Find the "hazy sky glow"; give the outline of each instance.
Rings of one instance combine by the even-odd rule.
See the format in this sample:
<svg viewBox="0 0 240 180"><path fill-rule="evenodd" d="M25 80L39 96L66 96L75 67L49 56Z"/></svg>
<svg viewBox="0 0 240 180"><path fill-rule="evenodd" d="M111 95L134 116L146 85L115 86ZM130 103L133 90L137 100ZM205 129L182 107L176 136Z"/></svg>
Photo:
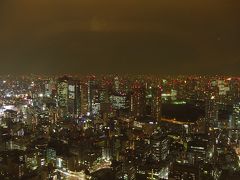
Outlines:
<svg viewBox="0 0 240 180"><path fill-rule="evenodd" d="M239 75L240 69L240 0L234 0L155 0L123 0L119 1L109 0L0 0L0 67L1 73L60 73L71 72L86 73L91 72L100 73L105 72L110 73L114 72L123 73L127 72L132 73L187 74L194 73L211 74L222 73Z"/></svg>

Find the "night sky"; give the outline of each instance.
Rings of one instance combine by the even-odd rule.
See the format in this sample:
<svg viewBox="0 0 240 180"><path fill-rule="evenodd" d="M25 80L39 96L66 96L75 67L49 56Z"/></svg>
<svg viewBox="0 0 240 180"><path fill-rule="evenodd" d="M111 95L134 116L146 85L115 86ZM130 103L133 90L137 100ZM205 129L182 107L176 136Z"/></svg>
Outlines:
<svg viewBox="0 0 240 180"><path fill-rule="evenodd" d="M36 73L142 73L167 74L217 74L240 75L240 0L115 0L0 0L0 74L11 73L17 74Z"/></svg>

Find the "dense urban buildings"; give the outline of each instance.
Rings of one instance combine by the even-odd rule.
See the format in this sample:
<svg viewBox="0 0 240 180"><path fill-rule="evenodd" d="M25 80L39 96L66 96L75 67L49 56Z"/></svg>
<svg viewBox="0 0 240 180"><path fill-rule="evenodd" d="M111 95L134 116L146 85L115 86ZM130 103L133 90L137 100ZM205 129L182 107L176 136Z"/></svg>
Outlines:
<svg viewBox="0 0 240 180"><path fill-rule="evenodd" d="M240 180L240 34L240 0L70 0L0 0L0 180L168 180Z"/></svg>
<svg viewBox="0 0 240 180"><path fill-rule="evenodd" d="M83 76L78 75L46 76L31 75L25 76L8 76L0 76L0 179L77 179L81 180L88 179L175 179L210 180L239 179L240 173L240 79L236 77L214 76L168 76L164 77L143 75L95 75Z"/></svg>

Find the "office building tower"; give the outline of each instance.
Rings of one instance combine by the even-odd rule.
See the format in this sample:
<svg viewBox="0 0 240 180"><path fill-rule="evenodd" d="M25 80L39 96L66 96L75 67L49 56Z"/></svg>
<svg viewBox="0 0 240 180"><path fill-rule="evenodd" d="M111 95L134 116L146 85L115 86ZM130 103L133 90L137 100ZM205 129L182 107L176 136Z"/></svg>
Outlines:
<svg viewBox="0 0 240 180"><path fill-rule="evenodd" d="M233 109L231 123L231 128L238 129L236 128L240 128L240 103L236 103L233 105Z"/></svg>
<svg viewBox="0 0 240 180"><path fill-rule="evenodd" d="M154 134L152 138L151 139L152 154L153 158L157 161L162 161L166 160L169 153L169 142L168 137L163 135L164 134L157 133L159 134Z"/></svg>
<svg viewBox="0 0 240 180"><path fill-rule="evenodd" d="M156 121L160 121L161 119L161 88L157 87L153 87L155 88L152 88L152 94L151 109L151 115Z"/></svg>
<svg viewBox="0 0 240 180"><path fill-rule="evenodd" d="M206 103L205 108L205 115L207 127L216 127L218 124L219 109L217 100L216 100L215 96L211 96L211 98L207 99L205 103Z"/></svg>
<svg viewBox="0 0 240 180"><path fill-rule="evenodd" d="M81 92L81 86L79 82L73 79L66 76L63 77L58 79L57 88L57 95L58 107L62 110L63 116L69 116L76 117L80 115L81 113L81 109L80 105L81 99L80 90Z"/></svg>
<svg viewBox="0 0 240 180"><path fill-rule="evenodd" d="M96 83L95 80L95 76L91 76L88 81L88 93L87 91L88 97L88 114L89 112L91 116L93 114L93 110L94 96L94 91Z"/></svg>
<svg viewBox="0 0 240 180"><path fill-rule="evenodd" d="M154 118L155 121L160 121L161 117L161 92L162 94L161 88L157 86L147 85L146 86L146 115L148 115Z"/></svg>
<svg viewBox="0 0 240 180"><path fill-rule="evenodd" d="M116 77L114 79L114 88L115 92L119 92L120 84L119 79L120 78Z"/></svg>
<svg viewBox="0 0 240 180"><path fill-rule="evenodd" d="M144 85L138 82L134 83L132 88L131 103L131 109L132 115L136 117L143 116L145 115L145 109L146 111L145 104L146 106L145 99L146 101L145 89Z"/></svg>
<svg viewBox="0 0 240 180"><path fill-rule="evenodd" d="M52 97L53 93L56 88L55 85L55 83L52 79L50 80L47 82L46 81L45 88L45 94L43 94L47 97Z"/></svg>

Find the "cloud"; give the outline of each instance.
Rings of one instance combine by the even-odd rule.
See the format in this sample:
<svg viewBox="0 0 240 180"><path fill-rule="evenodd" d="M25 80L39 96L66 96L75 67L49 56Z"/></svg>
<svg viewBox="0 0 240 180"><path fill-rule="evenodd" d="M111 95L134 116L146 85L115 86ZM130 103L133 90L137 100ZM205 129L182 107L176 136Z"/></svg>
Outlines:
<svg viewBox="0 0 240 180"><path fill-rule="evenodd" d="M229 73L237 73L235 60L239 55L239 43L240 13L238 9L240 1L234 0L198 0L194 1L186 0L150 1L124 0L120 1L104 0L96 0L86 1L70 0L66 1L62 0L10 0L1 0L0 5L0 57L3 62L1 66L2 72L61 72L65 71L94 72L116 72L177 73L212 73L223 72L227 66Z"/></svg>

